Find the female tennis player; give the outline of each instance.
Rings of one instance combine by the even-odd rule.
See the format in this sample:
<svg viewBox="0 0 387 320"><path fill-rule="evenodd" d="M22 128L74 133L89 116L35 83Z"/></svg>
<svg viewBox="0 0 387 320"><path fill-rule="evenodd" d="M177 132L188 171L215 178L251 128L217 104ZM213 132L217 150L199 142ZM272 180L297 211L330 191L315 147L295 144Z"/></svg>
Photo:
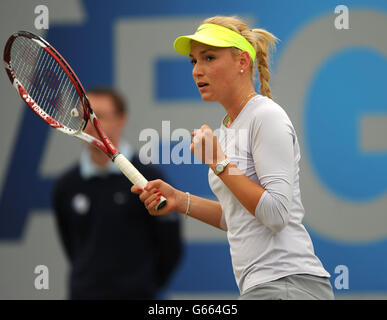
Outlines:
<svg viewBox="0 0 387 320"><path fill-rule="evenodd" d="M217 137L209 126L204 125L193 133L191 151L209 167L209 184L219 201L204 199L176 189L161 180L150 181L144 190L137 186L132 186L132 192L138 194L151 215L177 211L226 231L229 243L234 273L242 299L334 299L333 292L329 280L330 276L314 253L313 244L302 222L304 214L299 185L299 171L300 149L295 130L285 111L272 98L269 84L270 74L268 66L270 49L274 48L276 39L271 33L262 29L251 29L237 17L216 16L205 20L193 35L177 37L173 45L178 53L189 56L193 66L192 76L204 101L220 102L226 112ZM254 90L254 70L256 66L259 74L261 95ZM160 211L154 209L162 194L167 200L167 206Z"/></svg>

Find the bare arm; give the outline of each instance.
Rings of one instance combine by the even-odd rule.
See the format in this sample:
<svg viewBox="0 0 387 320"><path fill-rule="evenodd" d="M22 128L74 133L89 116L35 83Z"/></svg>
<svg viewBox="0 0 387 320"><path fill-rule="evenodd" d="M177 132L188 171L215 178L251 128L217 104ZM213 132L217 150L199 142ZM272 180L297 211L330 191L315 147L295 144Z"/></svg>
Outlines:
<svg viewBox="0 0 387 320"><path fill-rule="evenodd" d="M186 213L188 202L188 194L174 188L160 179L149 182L147 186L143 190L139 187L135 185L131 187L132 192L140 195L140 199L144 204L151 215L160 215L167 214L174 211L184 214ZM221 223L222 211L221 206L219 202L192 195L191 195L190 201L189 216L222 230L226 230L225 225ZM159 200L161 193L167 200L167 205L162 210L158 211L154 209Z"/></svg>
<svg viewBox="0 0 387 320"><path fill-rule="evenodd" d="M236 165L231 162L219 176L218 176L244 207L248 210L249 213L255 216L255 211L263 193L265 192L265 189L248 178ZM210 168L213 169L213 165L210 165Z"/></svg>
<svg viewBox="0 0 387 320"><path fill-rule="evenodd" d="M189 216L220 229L226 231L225 226L222 226L221 221L222 211L221 206L219 202L210 200L203 198L197 196L191 195L190 203ZM183 195L184 199L182 202L183 203L182 208L185 211L178 211L184 214L187 207L188 201L188 195L184 193Z"/></svg>

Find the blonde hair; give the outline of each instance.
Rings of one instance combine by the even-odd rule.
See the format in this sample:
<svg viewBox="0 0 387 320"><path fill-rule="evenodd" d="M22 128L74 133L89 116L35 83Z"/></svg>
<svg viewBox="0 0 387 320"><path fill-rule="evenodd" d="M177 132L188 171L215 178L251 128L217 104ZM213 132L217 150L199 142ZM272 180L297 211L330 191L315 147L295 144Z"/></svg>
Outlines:
<svg viewBox="0 0 387 320"><path fill-rule="evenodd" d="M275 43L278 39L271 33L263 29L250 29L242 20L235 16L227 17L229 16L215 16L206 19L203 23L211 23L225 27L234 31L240 34L246 38L254 48L256 52L256 63L259 74L260 88L262 95L272 98L269 80L270 82L270 74L269 67L271 50L275 49ZM251 63L251 67L252 81L254 78L254 72L253 63Z"/></svg>

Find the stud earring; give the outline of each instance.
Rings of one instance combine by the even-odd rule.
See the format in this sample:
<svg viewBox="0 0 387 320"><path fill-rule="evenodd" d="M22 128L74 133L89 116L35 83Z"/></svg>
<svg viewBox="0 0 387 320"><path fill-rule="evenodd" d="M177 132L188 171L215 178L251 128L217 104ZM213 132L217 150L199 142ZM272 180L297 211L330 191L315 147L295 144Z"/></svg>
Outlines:
<svg viewBox="0 0 387 320"><path fill-rule="evenodd" d="M241 68L240 73L243 73L245 71L242 69Z"/></svg>

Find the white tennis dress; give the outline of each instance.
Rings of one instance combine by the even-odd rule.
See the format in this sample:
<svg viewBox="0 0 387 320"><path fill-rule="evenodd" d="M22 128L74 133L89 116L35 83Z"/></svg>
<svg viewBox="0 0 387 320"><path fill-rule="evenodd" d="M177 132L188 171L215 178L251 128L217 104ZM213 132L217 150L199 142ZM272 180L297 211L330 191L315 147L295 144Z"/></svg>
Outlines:
<svg viewBox="0 0 387 320"><path fill-rule="evenodd" d="M297 274L308 274L325 277L330 276L314 253L312 241L302 222L305 213L301 200L299 184L299 170L300 150L295 130L285 111L277 104L269 98L259 95L251 98L228 129L222 124L217 134L222 149L230 160L248 177L266 190L263 194L256 208L254 216L245 209L231 192L213 172L209 169L209 183L212 190L219 200L222 207L222 214L221 225L227 232L235 278L241 294L248 289L255 285L275 280L288 275Z"/></svg>

